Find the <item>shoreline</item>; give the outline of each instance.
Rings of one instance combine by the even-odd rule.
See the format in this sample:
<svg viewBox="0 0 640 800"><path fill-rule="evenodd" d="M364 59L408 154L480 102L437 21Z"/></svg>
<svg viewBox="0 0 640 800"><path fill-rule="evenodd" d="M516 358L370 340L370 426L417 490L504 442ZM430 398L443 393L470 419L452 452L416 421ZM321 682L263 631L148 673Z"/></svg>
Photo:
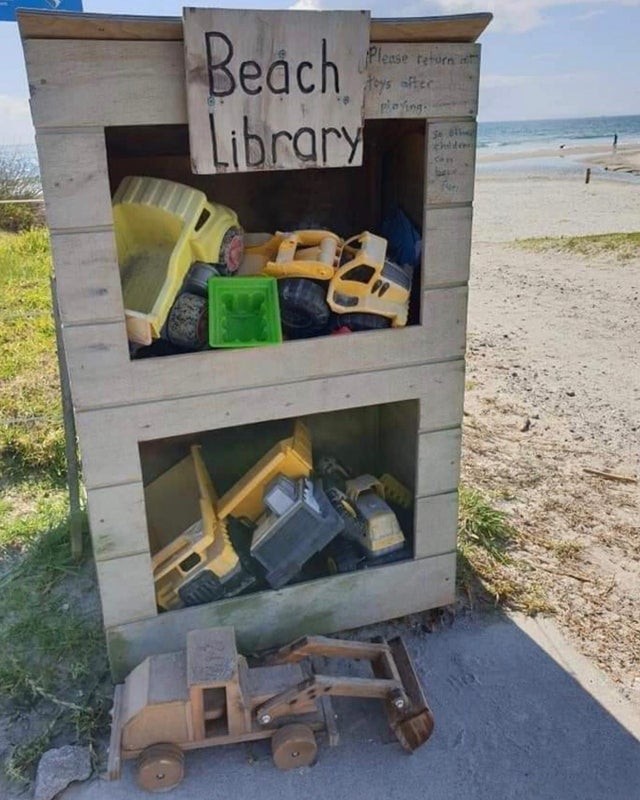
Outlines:
<svg viewBox="0 0 640 800"><path fill-rule="evenodd" d="M487 164L528 159L557 158L604 168L606 171L627 173L640 176L640 145L636 144L619 145L615 148L598 145L578 145L559 148L551 148L521 151L513 151L506 153L485 153L477 149L477 164Z"/></svg>

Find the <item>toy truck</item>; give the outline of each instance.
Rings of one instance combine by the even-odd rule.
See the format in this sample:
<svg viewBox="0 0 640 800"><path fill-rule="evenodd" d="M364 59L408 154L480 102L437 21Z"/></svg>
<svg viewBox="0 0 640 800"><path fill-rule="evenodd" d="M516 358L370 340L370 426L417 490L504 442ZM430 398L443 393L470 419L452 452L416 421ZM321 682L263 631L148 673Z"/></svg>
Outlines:
<svg viewBox="0 0 640 800"><path fill-rule="evenodd" d="M412 278L412 268L397 265L386 259L387 241L383 238L366 231L345 241L329 231L319 230L301 230L290 233L277 233L273 236L251 235L247 237L247 263L266 274L278 278L281 319L284 332L292 339L322 334L329 327L332 311L341 326L354 331L406 326Z"/></svg>
<svg viewBox="0 0 640 800"><path fill-rule="evenodd" d="M339 742L330 697L334 695L382 699L392 731L409 753L425 743L433 729L433 718L407 650L400 638L367 642L348 641L321 637L305 637L275 652L264 666L248 668L246 659L237 653L234 628L222 627L188 632L186 650L147 657L115 690L107 778L120 778L122 760L137 758L136 775L139 787L151 791L166 791L177 785L184 776L184 752L192 749L270 738L275 765L284 770L313 764L317 753L315 731L326 731L331 746ZM311 656L370 660L373 674L371 678L341 677L314 673Z"/></svg>

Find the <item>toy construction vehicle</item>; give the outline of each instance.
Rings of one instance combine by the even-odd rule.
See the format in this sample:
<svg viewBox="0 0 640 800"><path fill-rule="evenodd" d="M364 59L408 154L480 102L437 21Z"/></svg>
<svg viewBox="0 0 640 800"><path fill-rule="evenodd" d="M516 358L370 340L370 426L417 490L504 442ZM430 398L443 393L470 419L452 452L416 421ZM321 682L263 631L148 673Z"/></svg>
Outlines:
<svg viewBox="0 0 640 800"><path fill-rule="evenodd" d="M402 549L406 543L396 515L385 499L385 485L372 475L366 474L355 477L351 477L348 471L333 458L320 459L319 467L329 500L344 521L344 530L341 536L356 547L356 561L362 560L362 556L370 561L376 560ZM352 557L354 547L341 548L333 547L330 555L335 560L341 555ZM394 478L396 496L402 495L403 500L409 493Z"/></svg>
<svg viewBox="0 0 640 800"><path fill-rule="evenodd" d="M235 213L223 205L210 203L202 192L175 182L156 178L130 176L123 179L113 199L114 227L124 302L127 332L130 342L145 346L160 337L172 305L182 289L185 276L194 262L215 264L218 273L231 274L237 270L243 255L243 233ZM181 315L197 313L190 306ZM191 294L197 282L186 288ZM180 335L179 325L174 322L174 326Z"/></svg>
<svg viewBox="0 0 640 800"><path fill-rule="evenodd" d="M291 233L278 233L272 237L249 237L247 244L248 262L261 269L263 273L279 279L280 312L284 332L291 338L302 338L326 332L330 324L332 311L337 317L338 326L355 331L406 325L413 268L397 266L386 259L387 241L366 231L345 241L329 231L303 230Z"/></svg>
<svg viewBox="0 0 640 800"><path fill-rule="evenodd" d="M332 695L376 698L383 701L392 730L404 748L411 752L426 742L433 730L433 718L408 653L401 639L371 642L355 642L319 637L305 637L276 652L268 661L269 666L248 668L245 658L237 653L233 627L188 632L186 650L147 657L115 690L107 775L110 780L120 778L122 759L137 758L137 783L147 791L166 791L177 785L184 776L184 750L270 738L275 766L284 770L313 764L318 750L314 731L326 730L330 745L338 744L338 736L330 699ZM336 657L371 661L373 675L370 679L315 674L310 660L312 656Z"/></svg>
<svg viewBox="0 0 640 800"><path fill-rule="evenodd" d="M189 455L153 482L145 491L151 542L155 551L152 562L157 605L164 610L209 602L238 595L255 584L255 576L238 555L229 538L228 527L231 517L253 523L265 512L264 489L277 476L298 480L309 476L312 469L311 439L307 427L300 421L295 422L293 436L279 442L262 458L222 497L218 498L198 446L191 447ZM309 557L318 549L301 531L299 546L305 551L311 546ZM339 530L342 525L334 520L330 531ZM302 557L301 551L294 548L290 557ZM330 540L324 534L322 547ZM329 516L325 508L324 518Z"/></svg>
<svg viewBox="0 0 640 800"><path fill-rule="evenodd" d="M195 605L237 595L255 583L255 577L244 568L228 536L227 521L219 517L217 510L218 499L198 446L192 446L188 457L177 465L177 471L193 471L199 494L199 517L182 533L152 557L152 564L157 603L160 608L167 610L187 605ZM178 503L187 503L183 496L173 500Z"/></svg>

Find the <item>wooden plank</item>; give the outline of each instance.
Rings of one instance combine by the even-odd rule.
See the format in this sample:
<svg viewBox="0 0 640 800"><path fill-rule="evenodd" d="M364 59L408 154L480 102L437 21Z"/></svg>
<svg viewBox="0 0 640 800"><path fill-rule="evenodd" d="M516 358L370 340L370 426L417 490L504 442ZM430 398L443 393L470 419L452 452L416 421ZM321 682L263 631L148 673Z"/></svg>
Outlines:
<svg viewBox="0 0 640 800"><path fill-rule="evenodd" d="M458 493L454 491L429 497L424 497L416 499L415 534L414 554L415 558L425 558L452 551L456 546L458 510Z"/></svg>
<svg viewBox="0 0 640 800"><path fill-rule="evenodd" d="M446 367L442 365L438 372L433 374L433 379L426 385L426 390L420 399L418 430L422 432L456 426L461 422L463 414L465 379L465 364L463 360L448 362Z"/></svg>
<svg viewBox="0 0 640 800"><path fill-rule="evenodd" d="M17 13L21 39L80 39L103 40L161 40L182 41L183 35L181 18L165 17L94 14L53 14L46 12L21 10ZM459 15L393 19L371 19L371 41L423 41L472 42L478 38L493 18L489 12Z"/></svg>
<svg viewBox="0 0 640 800"><path fill-rule="evenodd" d="M420 435L418 449L417 481L416 496L420 497L448 492L457 490L460 472L461 428L443 430Z"/></svg>
<svg viewBox="0 0 640 800"><path fill-rule="evenodd" d="M468 282L471 245L472 217L472 206L444 208L426 208L424 218L423 255L423 287L434 288Z"/></svg>
<svg viewBox="0 0 640 800"><path fill-rule="evenodd" d="M433 390L445 394L437 385L451 368L447 365L429 365L424 367L400 368L374 372L303 381L294 384L229 392L219 396L202 396L142 405L129 406L77 413L77 425L80 438L85 483L91 489L119 483L140 481L140 460L137 443L157 439L270 420L426 397ZM421 415L421 425L428 425L431 410L439 423L447 419L448 425L459 425L458 403L453 401L448 420L447 409L429 404Z"/></svg>
<svg viewBox="0 0 640 800"><path fill-rule="evenodd" d="M94 558L98 561L121 558L125 556L149 553L149 537L147 531L143 486L141 482L112 486L105 489L87 489L87 502L90 527L92 537Z"/></svg>
<svg viewBox="0 0 640 800"><path fill-rule="evenodd" d="M53 40L42 39L23 42L31 96L31 111L36 128L91 126L187 124L183 47L181 42L128 42Z"/></svg>
<svg viewBox="0 0 640 800"><path fill-rule="evenodd" d="M422 325L398 329L360 333L347 337L325 337L287 342L279 346L187 354L174 357L130 361L123 323L65 327L63 334L75 406L80 411L115 405L138 403L262 386L291 384L298 381L394 367L459 358L464 354L466 323L466 287L453 287L426 291L423 296Z"/></svg>
<svg viewBox="0 0 640 800"><path fill-rule="evenodd" d="M30 88L32 116L37 129L94 126L184 124L188 123L184 70L183 43L175 41L107 41L63 39L29 39L23 43ZM365 110L373 113L376 105L370 96L365 98ZM365 94L376 96L376 89L371 85ZM446 116L454 115L447 110Z"/></svg>
<svg viewBox="0 0 640 800"><path fill-rule="evenodd" d="M190 7L183 10L187 102L192 170L197 174L325 167L359 166L362 162L362 113L367 50L369 43L369 11L292 11L256 10L250 13L251 24L247 26L247 11Z"/></svg>
<svg viewBox="0 0 640 800"><path fill-rule="evenodd" d="M96 562L96 568L100 593L104 625L108 627L157 616L157 610L151 568L151 562L148 554L138 554L125 557ZM165 652L173 648L161 648Z"/></svg>
<svg viewBox="0 0 640 800"><path fill-rule="evenodd" d="M381 43L370 45L368 53L368 71L365 89L365 117L370 119L387 118L416 118L464 116L476 116L477 110L480 57L480 46L472 44L419 44Z"/></svg>
<svg viewBox="0 0 640 800"><path fill-rule="evenodd" d="M373 660L388 650L386 644L336 639L319 636L305 636L278 650L278 651L269 657L268 663L272 664L296 663L305 659L310 656L322 656L328 658L340 658Z"/></svg>
<svg viewBox="0 0 640 800"><path fill-rule="evenodd" d="M283 644L303 634L335 632L448 604L453 601L455 594L455 552L445 555L336 576L294 585L277 591L263 592L162 614L152 619L112 627L106 632L113 678L118 681L146 656L159 652L184 648L188 631L222 624L234 626L239 650L248 653Z"/></svg>
<svg viewBox="0 0 640 800"><path fill-rule="evenodd" d="M53 231L98 226L111 226L113 221L108 179L105 144L103 131L90 130L77 132L37 132L36 139L48 225Z"/></svg>
<svg viewBox="0 0 640 800"><path fill-rule="evenodd" d="M110 738L108 750L108 759L106 775L108 780L118 780L121 776L121 752L122 730L123 719L122 718L122 708L124 685L116 685L114 691L114 698L111 716L111 725Z"/></svg>
<svg viewBox="0 0 640 800"><path fill-rule="evenodd" d="M200 685L206 687L223 687L236 676L238 656L233 628L229 626L223 626L211 629L190 630L187 636L187 682L189 686Z"/></svg>
<svg viewBox="0 0 640 800"><path fill-rule="evenodd" d="M429 123L427 127L427 152L426 205L439 204L468 203L472 201L474 184L476 144L476 125L474 121L448 121Z"/></svg>
<svg viewBox="0 0 640 800"><path fill-rule="evenodd" d="M112 322L124 322L122 293L113 231L94 231L78 233L52 233L51 241L60 314L63 325Z"/></svg>

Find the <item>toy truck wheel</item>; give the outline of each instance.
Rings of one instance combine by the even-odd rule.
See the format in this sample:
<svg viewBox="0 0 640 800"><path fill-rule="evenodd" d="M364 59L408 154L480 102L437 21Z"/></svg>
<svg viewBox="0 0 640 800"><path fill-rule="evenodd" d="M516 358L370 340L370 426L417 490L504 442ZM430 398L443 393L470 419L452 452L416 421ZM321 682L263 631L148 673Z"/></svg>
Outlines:
<svg viewBox="0 0 640 800"><path fill-rule="evenodd" d="M326 300L326 291L324 287L310 280L302 278L285 278L278 281L280 307L282 327L285 334L291 338L304 338L319 334L325 330L329 322L330 316L330 309Z"/></svg>
<svg viewBox="0 0 640 800"><path fill-rule="evenodd" d="M191 293L183 293L177 297L170 310L167 321L166 330L166 335L170 343L177 346L195 350L201 350L207 346L208 318L207 299L201 296Z"/></svg>
<svg viewBox="0 0 640 800"><path fill-rule="evenodd" d="M338 322L341 327L346 327L355 332L360 331L389 328L391 324L391 320L376 314L362 313L351 313L349 314L342 314L337 317Z"/></svg>
<svg viewBox="0 0 640 800"><path fill-rule="evenodd" d="M169 791L180 783L184 776L184 754L178 746L169 743L154 745L146 748L138 758L136 780L141 789L151 792L160 792Z"/></svg>
<svg viewBox="0 0 640 800"><path fill-rule="evenodd" d="M317 754L317 746L314 733L308 726L301 724L289 724L278 730L271 739L273 760L276 766L281 770L288 770L298 767L309 766L314 762Z"/></svg>

